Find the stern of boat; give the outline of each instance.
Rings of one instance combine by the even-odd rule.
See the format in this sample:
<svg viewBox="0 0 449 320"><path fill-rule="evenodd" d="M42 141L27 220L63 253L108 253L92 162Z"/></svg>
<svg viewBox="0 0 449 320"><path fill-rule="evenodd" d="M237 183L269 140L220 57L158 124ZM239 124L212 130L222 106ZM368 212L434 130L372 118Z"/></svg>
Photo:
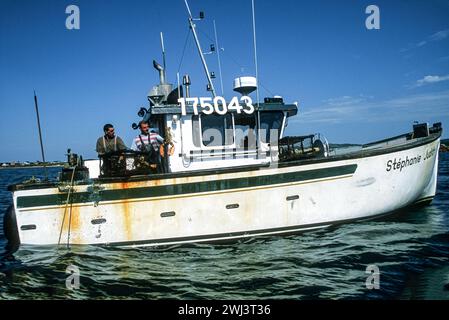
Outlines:
<svg viewBox="0 0 449 320"><path fill-rule="evenodd" d="M16 217L15 210L13 205L10 205L4 215L3 228L4 235L8 242L8 248L13 249L13 251L16 251L12 248L18 248L20 244L20 240L17 223Z"/></svg>

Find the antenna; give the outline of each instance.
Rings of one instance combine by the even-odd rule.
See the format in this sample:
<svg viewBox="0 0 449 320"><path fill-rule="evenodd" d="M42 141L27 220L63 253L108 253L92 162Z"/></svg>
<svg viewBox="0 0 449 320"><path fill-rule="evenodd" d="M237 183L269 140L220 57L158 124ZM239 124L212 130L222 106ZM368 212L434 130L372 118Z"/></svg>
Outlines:
<svg viewBox="0 0 449 320"><path fill-rule="evenodd" d="M257 102L256 100L257 106L257 123L258 131L257 129L258 147L258 154L259 154L261 147L260 126L260 119L259 102L258 73L257 51L256 32L255 11L255 9L254 0L252 0L252 19L253 29L254 51L255 68L256 82L256 96Z"/></svg>
<svg viewBox="0 0 449 320"><path fill-rule="evenodd" d="M217 53L219 72L220 78L221 92L222 97L224 94L223 83L221 66L220 53L220 48L218 42L216 26L215 20L213 20L214 29L215 37L215 44Z"/></svg>
<svg viewBox="0 0 449 320"><path fill-rule="evenodd" d="M189 16L189 24L193 34L198 51L203 65L204 70L206 74L208 82L208 91L211 91L214 98L216 96L215 89L211 79L209 71L200 45L197 34L196 33L195 24L193 23L193 19L187 0L184 0ZM200 18L204 18L204 13L202 13L201 15L200 13Z"/></svg>
<svg viewBox="0 0 449 320"><path fill-rule="evenodd" d="M45 158L43 145L41 131L40 120L36 93L34 90L34 97L35 107L37 119L38 128L40 144L44 170L45 174L45 180L48 180L48 176L47 171Z"/></svg>

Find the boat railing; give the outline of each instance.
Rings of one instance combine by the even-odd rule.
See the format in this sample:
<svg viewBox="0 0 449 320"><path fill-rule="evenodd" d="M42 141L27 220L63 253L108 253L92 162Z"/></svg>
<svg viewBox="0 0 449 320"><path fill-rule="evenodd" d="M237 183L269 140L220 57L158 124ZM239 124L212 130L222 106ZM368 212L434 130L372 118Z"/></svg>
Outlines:
<svg viewBox="0 0 449 320"><path fill-rule="evenodd" d="M372 142L367 144L363 144L362 147L364 149L372 149L383 148L388 146L392 146L405 143L406 142L412 140L414 134L410 133L406 133L408 134L403 134L386 139L384 139Z"/></svg>

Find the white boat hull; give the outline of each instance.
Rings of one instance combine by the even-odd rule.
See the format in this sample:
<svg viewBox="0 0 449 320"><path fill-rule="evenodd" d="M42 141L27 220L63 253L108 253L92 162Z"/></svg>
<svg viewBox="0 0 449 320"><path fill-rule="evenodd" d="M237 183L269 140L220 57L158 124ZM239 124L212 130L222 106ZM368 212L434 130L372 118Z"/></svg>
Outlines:
<svg viewBox="0 0 449 320"><path fill-rule="evenodd" d="M398 150L393 148L382 153L371 152L361 153L356 157L349 156L297 165L281 165L249 170L218 171L205 174L194 173L136 181L87 184L75 186L67 204L68 189L60 191L57 187L14 191L13 198L19 238L21 244L48 245L62 244L66 245L103 244L127 246L153 246L208 241L219 241L264 235L289 233L332 225L354 220L371 218L394 211L421 201L429 201L435 196L438 161L439 137L432 139L427 138L425 143L411 143L409 147Z"/></svg>

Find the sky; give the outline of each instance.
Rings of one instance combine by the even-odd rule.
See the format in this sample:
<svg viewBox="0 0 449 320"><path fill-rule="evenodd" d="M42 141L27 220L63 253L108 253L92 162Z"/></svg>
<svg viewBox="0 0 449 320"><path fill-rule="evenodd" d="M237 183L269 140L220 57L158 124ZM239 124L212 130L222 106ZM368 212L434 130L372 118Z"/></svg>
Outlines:
<svg viewBox="0 0 449 320"><path fill-rule="evenodd" d="M136 133L130 125L140 120L136 113L140 107L147 107L147 92L160 81L152 66L153 58L162 63L159 32L163 32L167 59L167 78L176 85L176 73L189 74L192 82L191 96L209 96L205 89L207 82L188 24L184 0L147 1L101 0L76 1L52 0L0 0L0 161L35 161L41 159L33 93L37 92L46 160L64 160L67 147L86 158L96 158L95 145L105 123L112 123L128 147ZM289 119L286 135L324 134L331 143L366 143L411 131L414 121L433 123L442 121L444 129L449 123L449 1L381 0L321 0L299 1L277 0L255 0L258 67L260 97L281 95L286 103L299 102L298 116ZM189 0L193 16L204 10L206 19L196 22L199 38L204 52L214 40L213 20L216 24L225 92L221 92L216 52L205 56L208 66L217 76L214 83L218 93L228 100L239 95L232 91L233 79L239 76L255 76L255 70L251 8L251 0ZM66 29L66 7L76 4L80 11L80 29ZM379 9L380 29L367 29L365 22L370 15L365 12L368 5L376 5ZM447 130L442 136L449 137Z"/></svg>

